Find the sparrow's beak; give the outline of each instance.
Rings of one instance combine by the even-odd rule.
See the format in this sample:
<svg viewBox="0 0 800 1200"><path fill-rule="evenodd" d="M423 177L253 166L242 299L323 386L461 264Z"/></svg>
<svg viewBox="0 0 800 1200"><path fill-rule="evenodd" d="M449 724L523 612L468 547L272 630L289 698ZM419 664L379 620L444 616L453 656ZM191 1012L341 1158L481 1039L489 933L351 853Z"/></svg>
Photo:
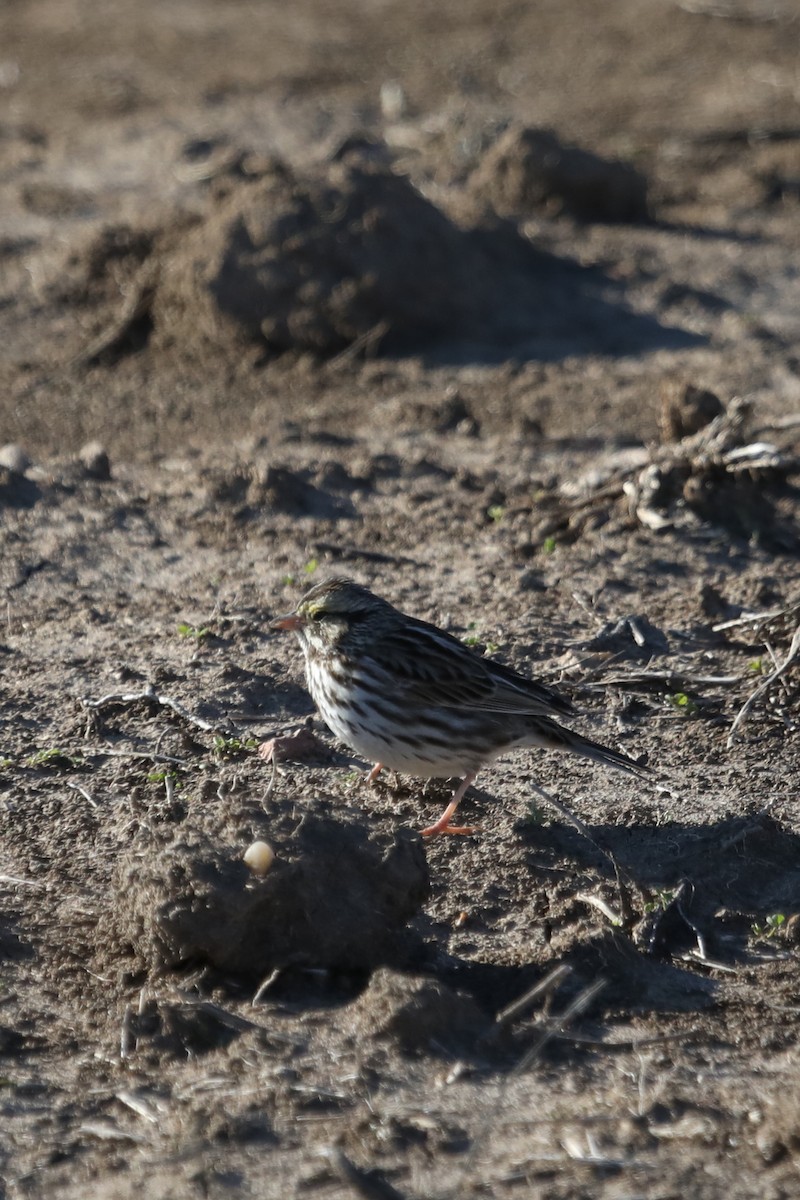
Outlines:
<svg viewBox="0 0 800 1200"><path fill-rule="evenodd" d="M290 613L283 616L275 618L269 622L269 628L275 630L296 630L302 625L302 619L295 613Z"/></svg>

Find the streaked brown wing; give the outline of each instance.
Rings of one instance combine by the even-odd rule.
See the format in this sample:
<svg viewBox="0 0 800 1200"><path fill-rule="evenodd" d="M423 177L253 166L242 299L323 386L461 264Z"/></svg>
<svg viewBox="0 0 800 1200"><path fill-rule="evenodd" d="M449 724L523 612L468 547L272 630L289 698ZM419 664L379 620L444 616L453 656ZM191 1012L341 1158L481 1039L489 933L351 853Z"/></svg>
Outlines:
<svg viewBox="0 0 800 1200"><path fill-rule="evenodd" d="M427 623L407 618L403 626L385 634L369 650L369 655L396 680L397 693L416 703L449 708L482 709L486 711L546 715L574 713L573 706L567 699L548 687L525 678L503 665L482 657L445 632Z"/></svg>

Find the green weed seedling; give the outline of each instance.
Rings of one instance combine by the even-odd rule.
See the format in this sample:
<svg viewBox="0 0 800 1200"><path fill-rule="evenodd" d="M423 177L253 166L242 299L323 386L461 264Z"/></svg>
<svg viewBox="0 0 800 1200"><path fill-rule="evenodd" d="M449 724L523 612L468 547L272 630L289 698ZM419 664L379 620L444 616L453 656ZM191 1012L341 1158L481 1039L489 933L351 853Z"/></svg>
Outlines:
<svg viewBox="0 0 800 1200"><path fill-rule="evenodd" d="M197 627L185 622L178 624L178 633L180 637L201 641L208 637L211 633L210 627Z"/></svg>
<svg viewBox="0 0 800 1200"><path fill-rule="evenodd" d="M176 770L164 768L149 773L147 777L147 782L155 784L164 784L168 778L173 781L176 787L179 787L178 778L178 774Z"/></svg>
<svg viewBox="0 0 800 1200"><path fill-rule="evenodd" d="M645 903L643 907L644 914L651 913L657 911L665 911L673 901L675 899L676 891L672 889L656 889L654 893L654 899Z"/></svg>
<svg viewBox="0 0 800 1200"><path fill-rule="evenodd" d="M25 760L25 765L32 768L45 767L51 767L55 769L73 768L79 766L82 761L79 757L57 747L40 750Z"/></svg>
<svg viewBox="0 0 800 1200"><path fill-rule="evenodd" d="M477 621L472 620L467 624L467 634L463 639L464 643L469 646L475 646L479 644L481 640L479 635L475 632L477 629Z"/></svg>
<svg viewBox="0 0 800 1200"><path fill-rule="evenodd" d="M524 825L529 826L541 826L545 819L545 808L535 800L530 800L527 807L526 814L523 820Z"/></svg>
<svg viewBox="0 0 800 1200"><path fill-rule="evenodd" d="M229 737L225 737L221 735L215 735L213 742L215 753L224 757L240 754L244 754L257 749L259 744L257 739L251 738L242 739L234 736Z"/></svg>
<svg viewBox="0 0 800 1200"><path fill-rule="evenodd" d="M472 647L483 646L483 653L486 655L492 655L496 653L500 645L491 641L484 643L482 637L476 634L470 634L463 639L465 645Z"/></svg>
<svg viewBox="0 0 800 1200"><path fill-rule="evenodd" d="M696 703L685 693L680 692L668 695L668 702L675 708L687 716L691 716L696 715L699 709Z"/></svg>
<svg viewBox="0 0 800 1200"><path fill-rule="evenodd" d="M481 635L477 631L478 624L477 621L470 621L467 626L468 634L462 639L464 644L471 647L483 646L486 654L494 654L499 648L498 643L488 642L484 643Z"/></svg>
<svg viewBox="0 0 800 1200"><path fill-rule="evenodd" d="M754 922L751 926L751 931L755 938L773 938L777 936L786 922L786 915L777 911L776 913L767 914L764 925Z"/></svg>

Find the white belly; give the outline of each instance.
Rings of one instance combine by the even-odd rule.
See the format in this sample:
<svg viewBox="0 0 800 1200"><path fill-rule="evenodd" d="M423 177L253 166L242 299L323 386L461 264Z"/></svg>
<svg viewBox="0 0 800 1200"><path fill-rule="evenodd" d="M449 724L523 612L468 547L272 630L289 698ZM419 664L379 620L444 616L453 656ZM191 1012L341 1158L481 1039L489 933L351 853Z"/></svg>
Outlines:
<svg viewBox="0 0 800 1200"><path fill-rule="evenodd" d="M335 735L371 763L380 763L388 768L419 777L462 777L477 770L494 756L461 735L451 735L443 725L447 718L440 709L429 712L417 708L410 713L388 697L368 694L357 684L349 684L346 690L334 680L319 675L313 664L309 664L307 674L309 689L325 722Z"/></svg>
<svg viewBox="0 0 800 1200"><path fill-rule="evenodd" d="M387 768L422 778L438 777L443 778L464 776L481 764L473 764L473 756L458 755L443 748L427 749L422 743L417 747L407 744L400 744L395 739L387 740L374 732L340 722L334 723L329 716L322 714L331 730L361 756L372 763L381 763Z"/></svg>

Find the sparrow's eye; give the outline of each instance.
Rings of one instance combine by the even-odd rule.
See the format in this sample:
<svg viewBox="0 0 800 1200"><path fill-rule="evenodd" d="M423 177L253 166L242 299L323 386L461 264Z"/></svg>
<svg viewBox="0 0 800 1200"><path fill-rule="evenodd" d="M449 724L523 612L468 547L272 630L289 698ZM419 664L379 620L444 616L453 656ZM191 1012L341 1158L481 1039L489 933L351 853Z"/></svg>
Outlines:
<svg viewBox="0 0 800 1200"><path fill-rule="evenodd" d="M319 609L317 609L310 612L309 616L311 620L317 622L323 619L324 615L325 615L323 611Z"/></svg>

